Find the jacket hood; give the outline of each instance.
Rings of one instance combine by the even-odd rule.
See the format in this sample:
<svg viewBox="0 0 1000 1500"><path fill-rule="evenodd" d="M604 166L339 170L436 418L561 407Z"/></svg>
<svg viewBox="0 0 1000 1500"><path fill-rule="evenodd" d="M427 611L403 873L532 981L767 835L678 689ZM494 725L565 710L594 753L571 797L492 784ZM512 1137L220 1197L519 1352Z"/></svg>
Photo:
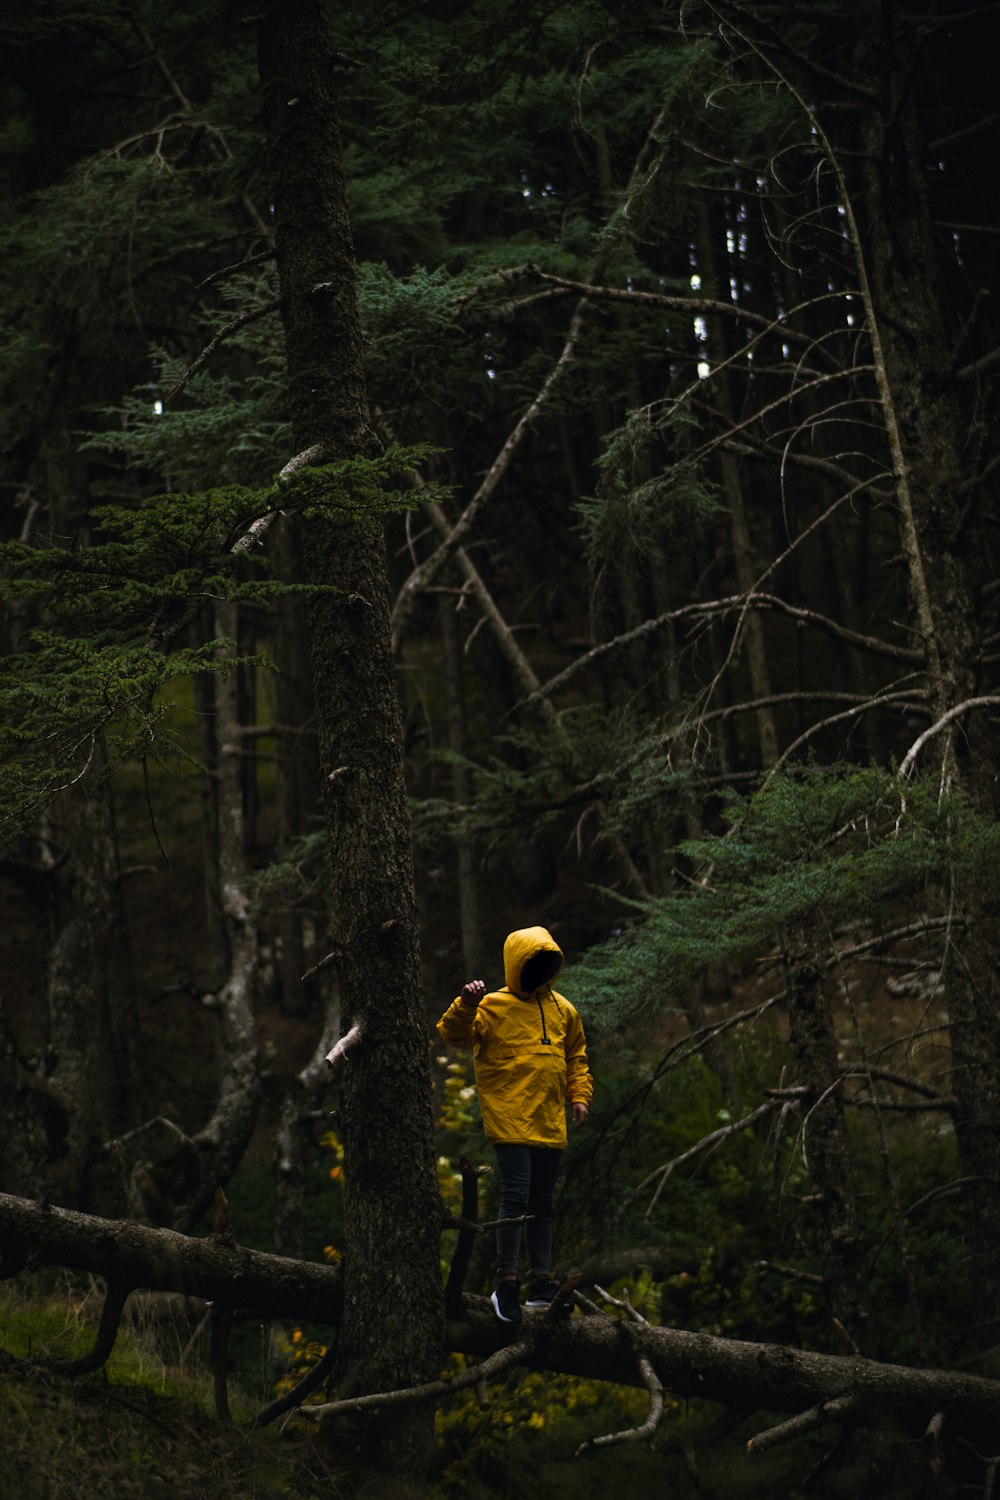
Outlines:
<svg viewBox="0 0 1000 1500"><path fill-rule="evenodd" d="M506 939L503 949L505 981L508 989L517 994L524 995L552 982L558 973L563 961L562 950L546 929L539 925L511 932ZM550 963L533 966L539 969L540 975L528 987L522 986L522 976L526 962L537 954L551 954ZM529 981L534 977L529 973Z"/></svg>

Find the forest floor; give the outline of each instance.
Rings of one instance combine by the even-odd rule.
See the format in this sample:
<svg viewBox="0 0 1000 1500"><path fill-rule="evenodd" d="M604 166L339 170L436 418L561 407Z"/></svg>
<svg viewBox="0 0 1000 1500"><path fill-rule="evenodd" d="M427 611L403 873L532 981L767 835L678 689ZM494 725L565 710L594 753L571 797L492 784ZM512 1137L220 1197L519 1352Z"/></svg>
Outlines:
<svg viewBox="0 0 1000 1500"><path fill-rule="evenodd" d="M238 1396L232 1425L211 1416L211 1383L202 1361L165 1362L153 1310L162 1307L163 1299L137 1299L132 1324L120 1334L108 1367L93 1376L69 1378L42 1363L43 1359L76 1358L93 1340L93 1322L101 1301L65 1276L58 1287L38 1296L7 1286L0 1290L0 1408L3 1412L3 1440L0 1444L0 1496L26 1500L59 1500L63 1497L86 1496L91 1500L257 1500L310 1500L336 1492L336 1476L308 1430L250 1432Z"/></svg>

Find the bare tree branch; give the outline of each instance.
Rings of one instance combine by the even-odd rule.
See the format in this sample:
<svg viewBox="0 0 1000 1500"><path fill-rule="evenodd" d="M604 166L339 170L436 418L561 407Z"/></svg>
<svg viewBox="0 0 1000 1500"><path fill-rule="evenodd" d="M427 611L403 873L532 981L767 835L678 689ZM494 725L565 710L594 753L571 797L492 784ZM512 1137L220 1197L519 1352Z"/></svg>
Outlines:
<svg viewBox="0 0 1000 1500"><path fill-rule="evenodd" d="M334 1069L339 1061L361 1042L363 1035L363 1020L359 1019L339 1040L326 1056L325 1060L330 1069Z"/></svg>
<svg viewBox="0 0 1000 1500"><path fill-rule="evenodd" d="M926 743L944 729L957 718L976 708L1000 706L1000 695L983 695L962 702L950 708L915 740L898 768L897 779L901 781L907 779L912 771L918 755Z"/></svg>
<svg viewBox="0 0 1000 1500"><path fill-rule="evenodd" d="M712 620L743 609L746 603L753 609L773 610L803 623L813 624L827 633L877 655L918 665L923 659L922 652L853 631L819 612L788 603L776 595L755 592L747 599L742 595L727 596L716 600L692 603L653 617L636 627L592 648L521 701L526 705L550 697L590 665L607 655L627 647L655 632L685 620Z"/></svg>
<svg viewBox="0 0 1000 1500"><path fill-rule="evenodd" d="M842 1397L821 1403L772 1428L766 1429L747 1441L747 1452L751 1455L757 1455L800 1436L829 1421L841 1421L853 1415L854 1405L852 1398Z"/></svg>
<svg viewBox="0 0 1000 1500"><path fill-rule="evenodd" d="M165 394L162 399L165 405L170 404L173 400L205 365L220 345L229 337L243 327L280 309L280 299L274 298L258 307L237 316L217 331L184 373Z"/></svg>
<svg viewBox="0 0 1000 1500"><path fill-rule="evenodd" d="M514 456L574 358L585 309L581 303L575 310L561 351L538 392L521 416L497 455L483 480L450 531L448 538L440 543L436 550L413 571L400 590L392 614L393 650L398 650L399 639L406 630L420 595L437 577L469 532L480 511L490 499L506 473Z"/></svg>
<svg viewBox="0 0 1000 1500"><path fill-rule="evenodd" d="M477 1365L470 1367L459 1376L428 1382L419 1386L343 1399L308 1408L302 1408L302 1414L320 1422L349 1411L369 1410L451 1395L470 1386L479 1387L489 1379L523 1361L533 1348L530 1340L521 1340L494 1353Z"/></svg>
<svg viewBox="0 0 1000 1500"><path fill-rule="evenodd" d="M107 1287L97 1334L92 1349L86 1354L75 1359L51 1361L52 1367L58 1374L71 1375L90 1373L103 1367L112 1353L127 1299L134 1288L125 1283L111 1280Z"/></svg>
<svg viewBox="0 0 1000 1500"><path fill-rule="evenodd" d="M662 1418L664 1409L664 1389L650 1361L644 1356L639 1356L638 1368L644 1384L649 1392L649 1407L646 1421L639 1426L619 1432L602 1435L585 1440L575 1451L574 1457L579 1457L585 1453L600 1448L634 1442L638 1443L651 1440Z"/></svg>
<svg viewBox="0 0 1000 1500"><path fill-rule="evenodd" d="M790 327L788 319L821 303L851 295L850 289L839 290L808 299L777 318L766 317L736 303L718 299L686 295L674 295L575 281L533 268L537 278L567 294L576 294L595 301L605 300L629 303L639 306L657 307L692 315L717 314L755 328L764 333L773 333L781 340L808 348L815 347L815 338Z"/></svg>
<svg viewBox="0 0 1000 1500"><path fill-rule="evenodd" d="M621 1216L650 1185L657 1183L656 1191L645 1216L647 1220L652 1213L667 1182L676 1169L722 1140L747 1128L774 1111L778 1106L778 1099L770 1099L740 1120L721 1127L705 1136L677 1157L655 1169L645 1177L628 1195L617 1211L616 1218Z"/></svg>

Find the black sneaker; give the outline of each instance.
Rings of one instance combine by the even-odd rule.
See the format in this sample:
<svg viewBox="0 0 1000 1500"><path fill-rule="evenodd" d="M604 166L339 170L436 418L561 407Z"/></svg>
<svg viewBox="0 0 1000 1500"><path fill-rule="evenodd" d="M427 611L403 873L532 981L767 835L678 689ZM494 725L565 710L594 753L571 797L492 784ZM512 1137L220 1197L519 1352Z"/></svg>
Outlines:
<svg viewBox="0 0 1000 1500"><path fill-rule="evenodd" d="M498 1282L496 1289L492 1294L491 1300L497 1319L508 1324L520 1324L522 1320L522 1312L519 1297L519 1287L517 1281L504 1279Z"/></svg>
<svg viewBox="0 0 1000 1500"><path fill-rule="evenodd" d="M524 1306L528 1309L547 1309L557 1297L559 1290L559 1283L550 1278L541 1277L536 1279L530 1284Z"/></svg>

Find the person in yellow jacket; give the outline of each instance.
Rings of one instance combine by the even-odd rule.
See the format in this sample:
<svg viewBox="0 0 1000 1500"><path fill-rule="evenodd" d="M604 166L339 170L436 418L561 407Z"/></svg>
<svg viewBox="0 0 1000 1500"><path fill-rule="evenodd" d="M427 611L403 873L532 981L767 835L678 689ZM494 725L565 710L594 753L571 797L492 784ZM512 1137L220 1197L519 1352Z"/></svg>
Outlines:
<svg viewBox="0 0 1000 1500"><path fill-rule="evenodd" d="M529 1284L525 1307L548 1307L559 1289L552 1277L552 1204L561 1155L567 1141L566 1106L577 1129L587 1122L593 1090L582 1023L576 1009L551 986L563 963L562 950L546 929L537 925L510 933L503 947L505 986L489 993L482 979L467 982L437 1025L438 1032L449 1045L473 1049L476 1082L485 1134L495 1149L501 1186L501 1220L530 1217L527 1223L502 1224L496 1229L498 1282L491 1299L498 1318L507 1324L521 1322L518 1278L522 1233L527 1247Z"/></svg>

